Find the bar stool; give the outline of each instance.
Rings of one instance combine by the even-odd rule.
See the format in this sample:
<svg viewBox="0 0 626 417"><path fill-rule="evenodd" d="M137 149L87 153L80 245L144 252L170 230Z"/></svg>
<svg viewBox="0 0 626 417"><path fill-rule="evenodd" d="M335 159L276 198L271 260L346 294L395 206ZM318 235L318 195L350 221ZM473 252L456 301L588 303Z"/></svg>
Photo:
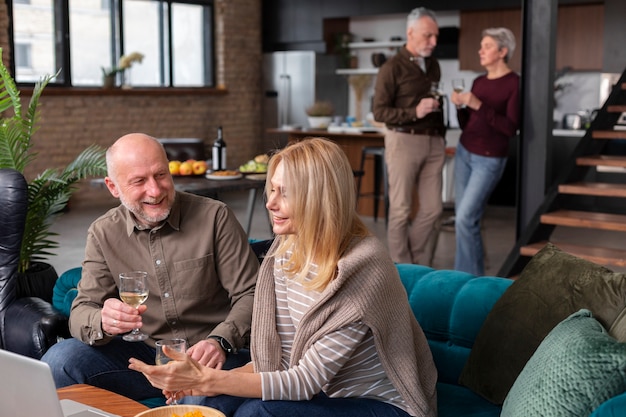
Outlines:
<svg viewBox="0 0 626 417"><path fill-rule="evenodd" d="M385 220L386 226L388 222L389 196L387 172L385 160L385 148L376 146L364 146L362 150L361 162L359 172L364 172L365 159L372 156L374 160L374 193L361 193L362 176L359 176L357 180L357 198L364 196L372 196L374 203L373 209L374 215L374 221L377 221L378 213L379 200L384 200ZM382 184L382 194L381 191L381 182Z"/></svg>

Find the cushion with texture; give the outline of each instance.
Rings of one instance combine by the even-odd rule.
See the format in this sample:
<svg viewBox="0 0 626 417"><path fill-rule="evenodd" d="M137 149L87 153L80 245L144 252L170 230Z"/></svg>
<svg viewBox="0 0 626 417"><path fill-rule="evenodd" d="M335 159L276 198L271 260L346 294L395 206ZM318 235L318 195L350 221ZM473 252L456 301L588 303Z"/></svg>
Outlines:
<svg viewBox="0 0 626 417"><path fill-rule="evenodd" d="M626 390L626 343L617 342L592 315L590 311L584 309L575 313L557 325L547 336L527 363L508 394L504 403L501 416L506 417L522 416L533 417L589 416L603 402Z"/></svg>
<svg viewBox="0 0 626 417"><path fill-rule="evenodd" d="M583 308L590 310L601 324L608 330L622 312L626 303L626 274L612 272L606 268L563 252L552 244L548 244L532 258L519 277L495 304L479 332L458 382L495 404L502 404L509 390L526 363L551 329L571 314ZM612 334L618 334L618 330L612 327Z"/></svg>
<svg viewBox="0 0 626 417"><path fill-rule="evenodd" d="M77 285L81 278L82 271L82 267L77 267L68 270L59 276L53 289L53 293L52 302L53 306L64 314L69 317L72 303L77 294Z"/></svg>

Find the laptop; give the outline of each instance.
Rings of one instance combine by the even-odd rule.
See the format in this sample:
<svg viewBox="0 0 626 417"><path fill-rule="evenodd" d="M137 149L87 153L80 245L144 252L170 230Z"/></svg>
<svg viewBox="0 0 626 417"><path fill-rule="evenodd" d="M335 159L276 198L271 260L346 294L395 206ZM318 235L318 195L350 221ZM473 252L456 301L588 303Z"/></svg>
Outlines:
<svg viewBox="0 0 626 417"><path fill-rule="evenodd" d="M72 400L59 400L51 371L47 363L22 355L0 349L0 408L3 417L43 416L50 417L120 417Z"/></svg>

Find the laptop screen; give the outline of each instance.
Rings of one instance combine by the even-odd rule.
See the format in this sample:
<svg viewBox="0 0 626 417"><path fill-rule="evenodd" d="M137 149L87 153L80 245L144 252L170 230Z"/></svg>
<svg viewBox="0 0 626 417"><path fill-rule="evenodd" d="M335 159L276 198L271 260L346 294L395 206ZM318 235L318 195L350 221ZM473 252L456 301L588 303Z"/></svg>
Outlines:
<svg viewBox="0 0 626 417"><path fill-rule="evenodd" d="M101 416L119 417L74 401L63 400L63 408L57 394L56 387L49 366L44 362L8 351L0 349L0 367L1 371L0 386L0 404L2 404L2 417L44 416L49 417L76 417Z"/></svg>

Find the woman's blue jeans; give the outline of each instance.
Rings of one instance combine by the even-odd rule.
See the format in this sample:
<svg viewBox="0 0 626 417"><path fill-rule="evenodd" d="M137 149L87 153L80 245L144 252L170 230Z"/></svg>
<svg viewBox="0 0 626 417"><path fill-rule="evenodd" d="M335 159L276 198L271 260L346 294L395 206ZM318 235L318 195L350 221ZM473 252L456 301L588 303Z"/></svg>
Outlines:
<svg viewBox="0 0 626 417"><path fill-rule="evenodd" d="M140 372L128 369L129 358L133 357L149 364L155 364L155 349L142 342L125 342L120 337L116 337L107 344L99 346L91 346L73 338L67 339L53 345L41 359L50 365L55 383L58 388L75 384L88 384L115 392L137 401L163 396L161 389L154 388ZM241 349L237 355L229 355L223 369L229 369L243 365L250 360L249 350Z"/></svg>
<svg viewBox="0 0 626 417"><path fill-rule="evenodd" d="M479 276L484 275L484 262L483 243L480 231L481 221L487 201L501 177L504 171L507 161L507 157L491 157L481 156L470 152L459 143L456 149L454 166L455 188L455 222L456 244L455 269Z"/></svg>
<svg viewBox="0 0 626 417"><path fill-rule="evenodd" d="M360 398L330 398L321 392L310 400L302 401L263 401L259 399L251 399L222 395L214 397L185 397L181 402L187 404L199 404L215 408L221 411L228 417L274 417L278 416L303 417L411 417L408 413L390 404L372 399Z"/></svg>

